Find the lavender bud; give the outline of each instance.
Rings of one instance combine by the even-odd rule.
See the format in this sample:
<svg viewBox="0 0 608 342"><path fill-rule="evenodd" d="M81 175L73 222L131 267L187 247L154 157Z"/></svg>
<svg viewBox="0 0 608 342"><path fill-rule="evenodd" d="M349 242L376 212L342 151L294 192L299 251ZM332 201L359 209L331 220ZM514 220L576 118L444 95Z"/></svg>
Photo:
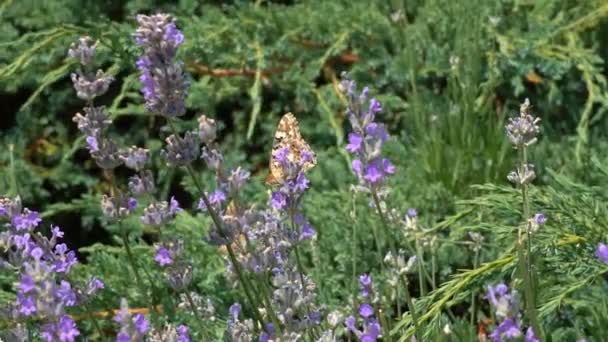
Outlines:
<svg viewBox="0 0 608 342"><path fill-rule="evenodd" d="M250 172L241 168L242 167L237 167L237 169L231 171L231 173L228 179L229 192L232 194L238 194L250 176Z"/></svg>
<svg viewBox="0 0 608 342"><path fill-rule="evenodd" d="M98 42L87 36L84 36L78 39L78 44L72 43L70 48L68 51L68 56L72 58L77 59L82 66L90 68L93 64L95 60L96 49Z"/></svg>
<svg viewBox="0 0 608 342"><path fill-rule="evenodd" d="M202 156L201 156L209 168L214 171L219 172L221 169L223 161L223 156L219 150L215 149L210 149L206 147L203 147L202 152Z"/></svg>
<svg viewBox="0 0 608 342"><path fill-rule="evenodd" d="M519 168L515 171L511 171L506 178L511 182L515 184L522 185L528 184L534 180L536 176L534 170L534 165L530 164L526 164L523 168Z"/></svg>
<svg viewBox="0 0 608 342"><path fill-rule="evenodd" d="M200 139L203 144L209 144L215 141L217 132L217 126L215 120L211 119L204 115L198 118L199 126L199 131L198 131Z"/></svg>
<svg viewBox="0 0 608 342"><path fill-rule="evenodd" d="M137 201L135 199L120 195L115 197L104 195L103 194L101 202L101 208L103 215L111 219L117 219L126 216L132 212L133 212L137 205Z"/></svg>
<svg viewBox="0 0 608 342"><path fill-rule="evenodd" d="M112 122L104 106L100 106L98 107L85 107L84 109L85 115L78 113L74 116L72 120L77 123L78 129L85 134L91 136L96 136L98 132L102 131L108 127Z"/></svg>
<svg viewBox="0 0 608 342"><path fill-rule="evenodd" d="M538 133L540 132L540 128L538 125L540 119L535 117L530 114L530 103L527 98L520 108L520 116L515 118L510 118L509 122L506 126L506 134L510 141L517 149L525 146L530 146L536 142Z"/></svg>
<svg viewBox="0 0 608 342"><path fill-rule="evenodd" d="M153 203L149 204L144 210L144 213L140 220L145 224L159 226L164 224L168 222L174 218L178 212L182 210L179 206L179 204L172 196L170 203L165 201Z"/></svg>
<svg viewBox="0 0 608 342"><path fill-rule="evenodd" d="M192 265L184 263L179 263L174 265L167 270L167 279L171 287L176 291L180 292L188 288L192 281Z"/></svg>
<svg viewBox="0 0 608 342"><path fill-rule="evenodd" d="M146 194L150 194L154 193L155 189L154 179L151 170L146 170L140 175L136 175L129 178L128 186L129 190L133 195L140 196Z"/></svg>
<svg viewBox="0 0 608 342"><path fill-rule="evenodd" d="M71 77L73 84L79 98L86 101L90 101L99 96L104 94L108 89L111 82L115 79L111 75L106 75L99 69L96 74L91 76L86 76L82 74L73 73Z"/></svg>
<svg viewBox="0 0 608 342"><path fill-rule="evenodd" d="M16 196L13 200L7 197L0 197L0 217L5 216L3 217L12 218L20 214L22 210L22 206L20 196Z"/></svg>
<svg viewBox="0 0 608 342"><path fill-rule="evenodd" d="M166 161L168 165L177 166L184 166L189 164L193 161L197 159L198 155L199 142L195 134L189 131L185 133L184 138L174 135L172 135L165 139L167 144L166 148L161 151L161 155Z"/></svg>
<svg viewBox="0 0 608 342"><path fill-rule="evenodd" d="M94 139L90 141L88 140L90 152L91 156L95 159L96 163L100 168L107 169L112 169L118 167L122 163L117 145L111 140L107 139L103 139L99 137L93 137Z"/></svg>
<svg viewBox="0 0 608 342"><path fill-rule="evenodd" d="M136 171L142 170L146 163L149 158L150 154L148 149L141 148L135 147L137 146L132 146L125 151L121 152L119 158L124 162L125 166Z"/></svg>

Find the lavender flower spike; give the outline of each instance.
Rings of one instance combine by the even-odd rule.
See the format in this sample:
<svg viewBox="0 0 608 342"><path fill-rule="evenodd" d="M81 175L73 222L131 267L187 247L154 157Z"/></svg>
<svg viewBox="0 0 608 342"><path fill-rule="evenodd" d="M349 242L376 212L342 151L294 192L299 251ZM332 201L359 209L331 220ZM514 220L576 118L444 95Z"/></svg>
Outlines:
<svg viewBox="0 0 608 342"><path fill-rule="evenodd" d="M354 155L351 167L361 184L370 188L376 188L383 184L387 177L395 173L395 166L391 163L389 159L382 157L382 147L389 137L384 125L374 121L375 117L382 109L380 102L374 98L368 100L369 89L366 87L358 94L355 82L345 77L341 83L341 89L346 95L348 102L348 106L346 113L352 128L352 132L348 134L348 143L345 149Z"/></svg>
<svg viewBox="0 0 608 342"><path fill-rule="evenodd" d="M171 16L166 14L156 14L151 16L137 15L138 28L134 36L136 43L142 47L144 52L137 62L137 66L141 73L140 79L147 110L152 113L169 117L175 117L183 115L186 111L185 104L186 89L188 85L184 73L182 63L175 61L177 49L184 41L184 36L177 28Z"/></svg>

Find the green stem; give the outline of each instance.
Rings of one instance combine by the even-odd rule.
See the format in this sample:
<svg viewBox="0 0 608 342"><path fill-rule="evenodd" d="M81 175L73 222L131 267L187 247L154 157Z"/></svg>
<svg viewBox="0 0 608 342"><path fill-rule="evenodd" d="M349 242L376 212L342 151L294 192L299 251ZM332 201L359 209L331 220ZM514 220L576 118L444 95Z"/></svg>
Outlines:
<svg viewBox="0 0 608 342"><path fill-rule="evenodd" d="M417 258L416 262L418 270L418 274L420 290L420 296L425 296L427 291L426 283L425 278L426 273L424 267L424 254L418 242L416 242L416 250Z"/></svg>
<svg viewBox="0 0 608 342"><path fill-rule="evenodd" d="M251 284L248 283L243 275L240 263L236 257L230 244L225 244L229 255L229 258L234 268L238 278L245 292L247 298L253 310L255 318L262 327L263 323L262 317L258 310L257 301L253 300L253 296L250 292L250 288ZM213 208L198 179L191 165L187 165L186 169L191 177L211 217L214 224L219 231L220 235L225 236L222 222L221 220ZM173 131L176 128L171 124Z"/></svg>
<svg viewBox="0 0 608 342"><path fill-rule="evenodd" d="M357 239L356 228L357 226L353 216L352 229L351 249L352 273L352 285L353 307L353 311L356 312L357 308L357 300L356 302L358 288L357 267ZM353 206L353 215L356 215L354 209L355 211L355 202L354 197L352 202Z"/></svg>
<svg viewBox="0 0 608 342"><path fill-rule="evenodd" d="M395 239L393 239L388 223L382 210L380 205L380 201L377 194L376 189L372 188L371 193L373 200L381 220L381 222L384 228L386 237L389 239L391 251L394 257L398 256L395 243Z"/></svg>
<svg viewBox="0 0 608 342"><path fill-rule="evenodd" d="M87 311L87 315L89 319L93 324L94 327L99 335L99 338L102 339L104 335L104 334L97 320L92 313L90 309L88 304L86 304L85 307Z"/></svg>
<svg viewBox="0 0 608 342"><path fill-rule="evenodd" d="M402 275L401 277L405 290L405 295L407 304L414 323L416 340L418 341L422 341L420 328L418 316L413 302L412 297L409 291L409 282L406 275Z"/></svg>
<svg viewBox="0 0 608 342"><path fill-rule="evenodd" d="M146 294L147 291L144 289L143 283L137 266L133 255L128 242L128 237L126 233L124 233L122 238L123 246L127 254L128 260L133 270L135 277L137 283L141 290L143 295L147 295Z"/></svg>
<svg viewBox="0 0 608 342"><path fill-rule="evenodd" d="M476 294L474 290L471 295L471 311L470 324L472 327L476 326ZM475 253L473 263L473 269L477 269L479 261L479 250L475 248Z"/></svg>
<svg viewBox="0 0 608 342"><path fill-rule="evenodd" d="M263 322L261 314L259 312L257 303L259 301L254 301L253 296L250 291L251 284L247 281L246 281L240 266L240 264L235 255L231 245L227 243L226 247L229 254L229 257L235 269L238 278L244 290L249 303L253 310L255 318L261 326L263 326ZM207 208L211 208L209 205Z"/></svg>
<svg viewBox="0 0 608 342"><path fill-rule="evenodd" d="M265 304L266 309L278 332L278 336L282 336L281 324L272 307L271 292L267 283L266 279L261 279L257 282L261 285L262 298Z"/></svg>
<svg viewBox="0 0 608 342"><path fill-rule="evenodd" d="M542 339L543 332L539 323L537 313L532 279L535 277L532 275L533 271L531 260L531 242L528 221L530 217L529 202L527 184L522 184L521 189L523 208L523 215L524 223L523 228L520 226L518 234L518 253L520 268L520 272L524 285L524 294L526 299L525 312L536 334ZM527 166L527 151L525 146L521 148L520 157L520 167L523 172ZM524 233L527 236L524 242Z"/></svg>
<svg viewBox="0 0 608 342"><path fill-rule="evenodd" d="M191 295L189 291L184 291L185 295L186 298L190 306L192 312L196 318L198 322L196 323L198 324L202 334L204 335L205 339L208 339L209 337L205 328L202 322L206 321L205 320L203 316L202 316L197 308Z"/></svg>
<svg viewBox="0 0 608 342"><path fill-rule="evenodd" d="M301 261L299 253L298 244L296 244L298 243L294 244L294 251L295 253L297 266L302 288L304 295L306 295L306 286L304 276L304 269L302 264ZM290 214L291 228L294 234L296 230L295 225L295 218L293 213L294 212L290 210Z"/></svg>

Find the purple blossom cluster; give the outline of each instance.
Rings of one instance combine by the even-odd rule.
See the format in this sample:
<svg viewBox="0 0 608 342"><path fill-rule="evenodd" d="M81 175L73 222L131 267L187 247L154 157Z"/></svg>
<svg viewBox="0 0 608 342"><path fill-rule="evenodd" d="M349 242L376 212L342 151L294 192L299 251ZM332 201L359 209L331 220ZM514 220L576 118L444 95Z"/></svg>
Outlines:
<svg viewBox="0 0 608 342"><path fill-rule="evenodd" d="M166 324L163 329L156 329L149 334L148 339L151 342L190 342L191 340L188 327L184 325L173 326L172 324Z"/></svg>
<svg viewBox="0 0 608 342"><path fill-rule="evenodd" d="M539 340L535 335L532 327L528 327L524 335L519 310L519 302L515 291L509 292L507 285L501 283L494 286L488 286L487 298L493 310L497 320L497 325L494 330L489 336L493 342L514 341L523 336L525 342L539 342Z"/></svg>
<svg viewBox="0 0 608 342"><path fill-rule="evenodd" d="M349 316L345 321L346 328L357 337L359 341L366 342L375 342L381 337L382 333L381 327L375 316L375 312L374 308L370 303L364 302L359 305L358 313L361 323L357 323L357 318L353 315ZM373 286L371 276L367 274L364 274L359 277L359 282L361 290L361 296L366 299L371 298L372 286Z"/></svg>
<svg viewBox="0 0 608 342"><path fill-rule="evenodd" d="M346 114L353 130L348 135L348 143L346 147L347 151L354 155L355 159L352 162L352 170L358 178L361 184L371 188L376 188L383 184L387 177L395 173L395 166L386 158L382 156L382 148L385 142L389 139L389 135L383 123L374 122L376 115L382 111L382 107L379 101L374 98L368 99L370 90L366 87L358 94L356 82L345 77L341 83L341 88L347 98L348 104Z"/></svg>
<svg viewBox="0 0 608 342"><path fill-rule="evenodd" d="M310 182L307 178L304 171L305 164L311 161L313 157L308 151L302 151L300 158L292 161L288 157L290 152L288 147L284 147L273 156L280 164L284 174L283 180L279 183L277 188L273 191L270 200L270 207L276 210L276 214L284 220L291 220L291 230L286 235L290 237L289 242L293 244L299 241L309 240L315 235L315 231L311 224L304 217L301 210L301 203L304 194L309 187Z"/></svg>
<svg viewBox="0 0 608 342"><path fill-rule="evenodd" d="M136 64L141 73L140 80L143 85L142 91L148 111L158 115L169 117L182 116L185 112L185 97L188 84L185 78L182 63L175 60L177 49L184 41L184 37L182 33L176 26L172 17L166 14L155 14L150 16L144 15L137 15L137 22L139 26L134 36L136 43L143 48L143 54L138 60Z"/></svg>
<svg viewBox="0 0 608 342"><path fill-rule="evenodd" d="M171 240L167 239L161 243L156 245L156 250L154 260L164 271L169 284L175 291L182 291L188 288L192 281L192 264L184 257L184 242L181 240Z"/></svg>
<svg viewBox="0 0 608 342"><path fill-rule="evenodd" d="M81 334L75 322L66 312L67 308L85 303L100 290L104 287L103 281L93 278L85 288L74 287L66 277L77 261L75 253L67 248L66 244L57 242L65 235L59 227L51 226L51 238L44 236L39 232L35 231L42 221L38 213L22 207L21 201L19 197L13 199L5 197L0 197L0 220L8 220L7 230L0 233L0 255L6 255L6 260L0 259L1 263L19 272L19 281L16 285L17 291L17 301L10 314L14 318L23 317L40 319L40 337L46 341L59 341L64 342L73 341Z"/></svg>
<svg viewBox="0 0 608 342"><path fill-rule="evenodd" d="M116 342L141 342L146 334L150 329L150 323L142 313L137 313L133 316L129 311L128 303L126 299L122 298L120 304L120 310L117 315L113 319L119 326L119 331L116 338Z"/></svg>

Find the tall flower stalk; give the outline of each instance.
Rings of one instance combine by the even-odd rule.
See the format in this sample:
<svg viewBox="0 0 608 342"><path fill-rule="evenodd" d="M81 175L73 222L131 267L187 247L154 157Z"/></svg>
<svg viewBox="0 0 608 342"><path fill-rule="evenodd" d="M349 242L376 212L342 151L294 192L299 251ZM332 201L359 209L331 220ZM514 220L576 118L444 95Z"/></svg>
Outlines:
<svg viewBox="0 0 608 342"><path fill-rule="evenodd" d="M520 107L519 117L511 118L506 126L506 134L508 138L518 152L518 163L515 171L510 172L507 178L511 182L519 186L521 190L524 224L519 227L517 241L518 256L520 276L524 284L525 307L526 316L531 323L534 329L538 334L542 335L541 327L539 322L536 308L535 289L535 269L533 265L532 250L532 236L535 219L531 217L528 189L529 184L533 181L536 175L534 171L534 166L528 163L528 147L534 144L540 131L539 123L540 119L532 115L530 102L527 98Z"/></svg>
<svg viewBox="0 0 608 342"><path fill-rule="evenodd" d="M160 154L170 166L185 168L192 179L199 192L201 201L211 217L217 232L222 239L228 253L230 261L235 271L253 310L257 321L261 324L263 319L258 311L258 302L256 298L255 291L243 272L231 245L232 241L225 228L225 224L213 205L212 201L199 182L191 163L199 157L200 145L200 138L210 138L208 132L186 132L183 136L179 135L174 122L175 118L185 114L185 98L188 85L183 69L183 63L176 59L177 49L184 42L184 37L171 16L166 14L156 14L151 16L141 15L137 16L138 27L134 37L138 45L142 47L143 53L137 62L137 67L141 71L140 80L143 86L142 90L148 111L153 114L165 117L171 129L173 134L166 139L167 145ZM199 133L206 136L199 138Z"/></svg>
<svg viewBox="0 0 608 342"><path fill-rule="evenodd" d="M382 109L380 102L374 98L368 99L369 89L366 87L359 93L355 82L344 75L340 87L347 97L348 105L346 113L353 131L348 134L348 143L346 147L347 151L354 155L351 167L359 182L359 188L370 194L373 206L378 214L393 254L396 255L396 246L390 230L381 203L382 196L385 192L385 183L388 177L395 173L395 167L388 158L382 157L382 148L385 142L389 139L389 135L385 128L384 124L375 121L377 115ZM374 232L377 248L381 249L381 244L376 232Z"/></svg>
<svg viewBox="0 0 608 342"><path fill-rule="evenodd" d="M71 46L67 54L79 62L79 68L71 77L78 97L87 102L83 110L85 114L77 113L72 120L77 123L78 128L85 136L86 146L98 166L104 170L104 174L111 186L110 194L104 194L101 201L101 208L104 215L109 221L119 223L136 209L138 203L134 196L150 193L154 190L154 183L150 171L144 171L144 166L149 157L148 150L135 147L121 149L106 132L112 122L109 114L104 106L94 106L94 100L106 92L113 78L100 70L94 72L97 42L85 36ZM129 245L128 231L122 230L120 234L128 261L134 273L136 282L142 295L146 296L147 290L142 280L138 265ZM129 179L129 192L120 190L114 180L114 169L123 164L127 167L141 173ZM153 288L153 282L148 273L144 270ZM154 303L148 303L151 309L155 309ZM152 298L157 302L153 291Z"/></svg>

